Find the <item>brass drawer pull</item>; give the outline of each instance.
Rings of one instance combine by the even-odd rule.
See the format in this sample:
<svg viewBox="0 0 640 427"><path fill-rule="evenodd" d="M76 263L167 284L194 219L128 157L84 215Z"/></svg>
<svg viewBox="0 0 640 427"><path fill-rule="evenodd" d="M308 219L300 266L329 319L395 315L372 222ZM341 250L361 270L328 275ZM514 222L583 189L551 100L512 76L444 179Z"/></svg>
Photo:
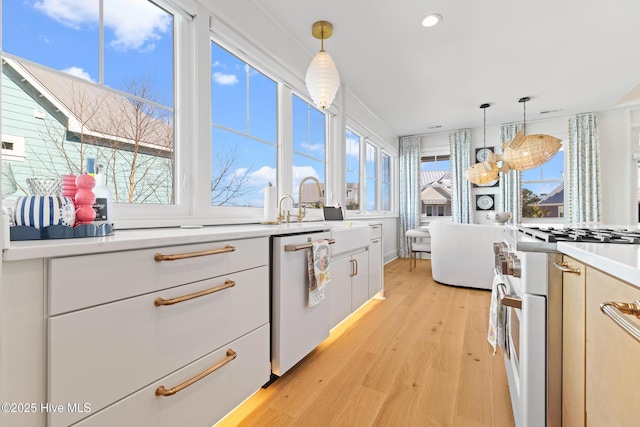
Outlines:
<svg viewBox="0 0 640 427"><path fill-rule="evenodd" d="M167 261L171 261L197 257L204 256L219 254L223 253L234 252L236 248L230 245L225 245L224 248L209 250L186 253L180 254L173 254L165 255L161 253L157 253L154 255L154 259L156 262Z"/></svg>
<svg viewBox="0 0 640 427"><path fill-rule="evenodd" d="M219 369L237 357L237 353L231 349L227 349L226 356L224 359L197 375L180 384L175 387L167 389L162 385L156 388L155 395L158 396L171 396L177 393L196 382Z"/></svg>
<svg viewBox="0 0 640 427"><path fill-rule="evenodd" d="M581 272L580 268L570 268L568 263L567 262L563 262L559 263L555 262L553 264L555 268L567 273L578 274L580 276Z"/></svg>
<svg viewBox="0 0 640 427"><path fill-rule="evenodd" d="M234 281L227 279L224 284L208 289L189 294L179 297L168 299L164 299L158 296L154 301L154 306L162 306L171 305L193 299L214 293L221 291L228 288L234 287L237 284Z"/></svg>
<svg viewBox="0 0 640 427"><path fill-rule="evenodd" d="M297 251L310 248L313 246L312 243L306 243L304 244L286 244L284 250L288 252L295 251ZM335 239L325 239L327 240L329 244L333 244L335 243Z"/></svg>
<svg viewBox="0 0 640 427"><path fill-rule="evenodd" d="M633 303L607 302L601 304L600 308L603 313L609 317L619 326L638 341L640 341L640 329L625 319L622 315L631 315L640 319L640 301L636 301Z"/></svg>

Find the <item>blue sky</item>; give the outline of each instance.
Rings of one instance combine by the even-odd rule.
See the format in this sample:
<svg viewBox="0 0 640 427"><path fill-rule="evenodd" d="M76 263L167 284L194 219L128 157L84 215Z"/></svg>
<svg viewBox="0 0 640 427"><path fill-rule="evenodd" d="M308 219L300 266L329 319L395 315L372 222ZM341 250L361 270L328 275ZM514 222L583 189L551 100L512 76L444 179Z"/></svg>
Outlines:
<svg viewBox="0 0 640 427"><path fill-rule="evenodd" d="M35 0L20 1L4 1L2 15L3 47L4 51L94 82L99 82L99 19L98 0ZM173 94L172 90L173 68L172 62L173 50L172 39L173 17L161 9L144 0L106 0L104 14L105 31L104 38L104 84L117 89L123 88L134 79L144 79L152 83L157 92L157 101L169 107L173 107Z"/></svg>
<svg viewBox="0 0 640 427"><path fill-rule="evenodd" d="M8 53L87 80L124 91L133 80L147 82L154 92L153 100L173 109L173 32L174 24L172 15L145 0L104 0L104 81L100 82L99 47L100 33L98 0L16 0L3 2L2 24L3 38L3 50ZM212 44L211 80L212 84L212 122L234 132L216 129L212 131L214 153L223 157L233 153L236 157L230 177L246 175L245 195L233 201L236 205L262 206L264 187L270 182L276 185L277 100L277 83L216 45ZM293 186L296 200L298 184L303 177L311 175L324 182L325 151L324 114L294 95L293 104ZM213 157L212 175L215 174L216 161Z"/></svg>

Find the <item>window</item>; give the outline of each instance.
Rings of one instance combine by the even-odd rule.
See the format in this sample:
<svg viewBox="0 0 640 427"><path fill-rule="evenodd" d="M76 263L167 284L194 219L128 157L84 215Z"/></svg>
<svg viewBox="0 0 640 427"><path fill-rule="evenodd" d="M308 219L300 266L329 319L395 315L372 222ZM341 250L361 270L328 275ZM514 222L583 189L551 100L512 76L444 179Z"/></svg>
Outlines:
<svg viewBox="0 0 640 427"><path fill-rule="evenodd" d="M381 181L382 188L381 197L381 211L391 211L391 190L392 186L391 179L391 158L388 154L383 152L381 158L381 174L382 172Z"/></svg>
<svg viewBox="0 0 640 427"><path fill-rule="evenodd" d="M325 172L326 128L325 124L326 116L314 107L296 95L292 95L292 109L293 167L292 180L294 197L302 206L307 207L319 208L319 202L324 204ZM318 184L312 180L301 181L307 177L313 177L321 184L318 190ZM301 182L303 186L300 188Z"/></svg>
<svg viewBox="0 0 640 427"><path fill-rule="evenodd" d="M23 162L12 165L17 181L22 182L29 176L56 178L70 171L77 173L85 171L86 158L92 157L105 166L109 186L117 203L174 205L174 77L175 20L182 18L149 1L122 2L113 0L73 2L57 2L45 0L37 2L3 2L2 18L3 64L2 82L3 98L3 132L28 140Z"/></svg>
<svg viewBox="0 0 640 427"><path fill-rule="evenodd" d="M376 197L377 173L376 167L377 163L377 148L372 143L368 142L366 144L366 164L365 168L366 182L366 211L375 211L377 199Z"/></svg>
<svg viewBox="0 0 640 427"><path fill-rule="evenodd" d="M229 206L262 207L264 203L263 189L270 183L276 184L277 134L277 84L272 80L214 42L211 42L211 112L212 134L211 183L210 193L212 206Z"/></svg>
<svg viewBox="0 0 640 427"><path fill-rule="evenodd" d="M24 161L25 157L25 138L21 136L8 135L2 134L2 160L5 161L11 160L16 161Z"/></svg>
<svg viewBox="0 0 640 427"><path fill-rule="evenodd" d="M564 183L563 179L564 163L564 151L560 150L553 158L546 163L536 168L522 172L522 218L560 218L564 217Z"/></svg>
<svg viewBox="0 0 640 427"><path fill-rule="evenodd" d="M345 182L345 194L346 192L345 202L347 210L359 210L360 208L359 188L360 178L360 147L361 137L348 129L346 131L346 154L345 163L346 167Z"/></svg>
<svg viewBox="0 0 640 427"><path fill-rule="evenodd" d="M451 198L452 192L449 155L437 155L433 156L423 157L421 162L420 181L421 217L426 218L440 216L451 216Z"/></svg>

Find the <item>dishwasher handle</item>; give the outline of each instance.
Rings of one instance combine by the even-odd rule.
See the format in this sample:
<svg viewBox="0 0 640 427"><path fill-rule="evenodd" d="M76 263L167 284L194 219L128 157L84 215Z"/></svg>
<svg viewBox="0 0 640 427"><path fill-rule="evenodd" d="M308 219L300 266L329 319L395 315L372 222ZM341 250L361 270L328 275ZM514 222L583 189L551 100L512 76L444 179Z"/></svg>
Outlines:
<svg viewBox="0 0 640 427"><path fill-rule="evenodd" d="M299 244L286 244L284 247L284 251L288 252L292 252L307 249L312 247L312 243L310 241L309 243ZM327 240L329 244L335 244L335 239L325 239Z"/></svg>

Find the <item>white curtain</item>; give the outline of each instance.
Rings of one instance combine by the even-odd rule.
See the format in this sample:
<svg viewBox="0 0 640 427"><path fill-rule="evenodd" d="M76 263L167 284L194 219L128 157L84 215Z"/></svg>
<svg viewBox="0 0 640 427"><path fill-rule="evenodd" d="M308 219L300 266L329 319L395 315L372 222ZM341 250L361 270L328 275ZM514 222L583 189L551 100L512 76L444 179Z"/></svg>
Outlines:
<svg viewBox="0 0 640 427"><path fill-rule="evenodd" d="M471 165L471 129L466 129L450 133L449 135L452 188L453 193L451 203L453 221L457 223L473 223L473 212L471 190L471 183L465 178L465 173Z"/></svg>
<svg viewBox="0 0 640 427"><path fill-rule="evenodd" d="M418 227L420 219L420 195L421 191L419 178L420 164L420 137L413 136L400 138L399 157L399 183L400 187L399 202L400 225L399 242L399 256L402 258L409 258L409 252L405 235L406 231Z"/></svg>
<svg viewBox="0 0 640 427"><path fill-rule="evenodd" d="M593 112L572 116L569 120L569 140L565 147L568 160L568 179L566 184L568 188L568 219L572 224L586 222L601 222L601 189L599 143L596 116Z"/></svg>
<svg viewBox="0 0 640 427"><path fill-rule="evenodd" d="M511 170L506 173L500 171L500 201L499 205L501 212L510 212L512 215L512 220L513 224L519 224L521 220L521 171ZM504 143L512 141L519 130L523 127L522 123L508 123L500 126L499 135L499 144L501 152Z"/></svg>

